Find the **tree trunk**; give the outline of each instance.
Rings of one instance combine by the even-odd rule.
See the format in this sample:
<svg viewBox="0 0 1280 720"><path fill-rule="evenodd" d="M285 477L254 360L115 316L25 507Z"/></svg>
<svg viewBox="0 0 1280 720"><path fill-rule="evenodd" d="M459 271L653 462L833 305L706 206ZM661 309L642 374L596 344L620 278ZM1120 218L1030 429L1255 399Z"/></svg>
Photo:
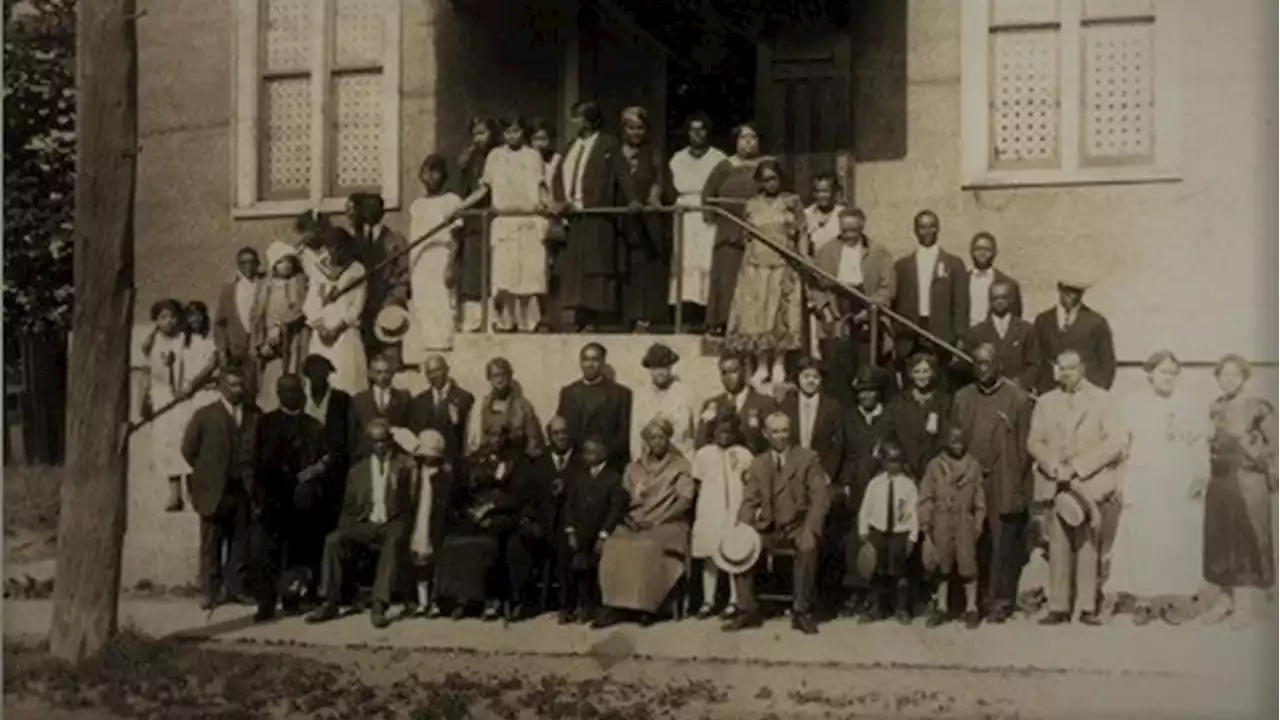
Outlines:
<svg viewBox="0 0 1280 720"><path fill-rule="evenodd" d="M94 0L77 3L78 166L76 186L74 264L75 305L68 399L68 459L61 499L53 615L49 639L52 655L76 664L97 654L116 631L126 500L127 454L121 444L129 406L128 383L134 273L133 242L133 211L137 144L135 0Z"/></svg>

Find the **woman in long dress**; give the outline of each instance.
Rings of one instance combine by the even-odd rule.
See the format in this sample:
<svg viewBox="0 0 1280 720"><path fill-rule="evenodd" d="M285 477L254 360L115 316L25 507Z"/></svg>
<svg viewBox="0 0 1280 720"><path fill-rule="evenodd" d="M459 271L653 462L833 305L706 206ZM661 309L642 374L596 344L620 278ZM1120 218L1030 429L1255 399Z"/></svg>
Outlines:
<svg viewBox="0 0 1280 720"><path fill-rule="evenodd" d="M418 331L407 335L403 350L404 363L411 365L421 365L430 353L452 350L456 309L454 291L454 260L458 245L456 235L463 223L457 218L450 227L434 234L429 239L413 248L410 253L410 310ZM462 207L462 201L456 194L445 190L448 174L447 163L443 156L432 154L425 158L418 174L427 195L414 201L410 207L410 244L419 241L429 232L443 223Z"/></svg>
<svg viewBox="0 0 1280 720"><path fill-rule="evenodd" d="M623 319L627 327L643 333L653 325L665 323L671 254L669 217L651 212L629 215L621 220L626 251L622 261L621 292ZM642 107L630 107L622 112L622 155L627 162L636 197L650 207L661 206L670 192L670 182L660 148L650 140L648 114Z"/></svg>
<svg viewBox="0 0 1280 720"><path fill-rule="evenodd" d="M162 410L164 414L156 415L151 427L152 464L155 473L167 479L169 488L166 510L174 513L183 509L181 479L191 471L181 453L181 445L187 419L183 412L183 404L179 403L183 386L183 314L181 305L177 300L167 299L156 303L151 310L153 328L142 344L142 351L147 360L148 373L147 416Z"/></svg>
<svg viewBox="0 0 1280 720"><path fill-rule="evenodd" d="M462 327L465 332L479 332L482 328L484 295L485 259L486 253L483 247L483 219L478 216L469 216L463 220L457 257L457 293L462 306ZM489 153L500 143L501 133L495 118L484 116L471 118L468 126L472 144L463 152L459 161L459 195L464 198L472 195L480 186ZM486 197L474 207L481 210L489 207L491 198Z"/></svg>
<svg viewBox="0 0 1280 720"><path fill-rule="evenodd" d="M712 424L714 442L699 449L694 457L693 476L698 486L691 540L691 557L702 562L702 605L697 614L699 618L708 618L714 613L716 593L721 573L712 561L725 530L735 523L742 500L745 474L753 459L753 455L742 443L740 422L736 413L724 412L716 417ZM736 615L738 598L736 586L730 578L730 601L721 615L728 620Z"/></svg>
<svg viewBox="0 0 1280 720"><path fill-rule="evenodd" d="M366 300L366 286L358 281L365 275L365 268L353 258L353 240L348 232L340 228L329 228L329 262L324 266L318 282L310 283L303 309L307 324L312 330L309 353L323 356L331 362L335 370L331 378L331 386L353 396L368 387L365 349L362 340L360 323ZM354 287L337 298L337 293L348 287Z"/></svg>
<svg viewBox="0 0 1280 720"><path fill-rule="evenodd" d="M685 303L684 316L692 327L699 327L705 320L705 310L711 290L712 257L716 238L716 224L701 212L687 212L679 215L676 222L680 224L682 245L679 257L673 257L673 273L669 298L670 304ZM676 198L676 205L694 208L703 202L703 192L712 173L728 156L708 143L711 121L705 114L697 113L690 117L685 126L689 146L675 153L668 163Z"/></svg>
<svg viewBox="0 0 1280 720"><path fill-rule="evenodd" d="M547 291L541 299L540 315L542 320L536 329L540 331L549 331L560 315L559 306L555 303L558 278L555 271L555 258L558 250L563 247L566 239L566 223L563 217L548 217L545 241L547 248ZM555 149L555 129L553 123L544 118L536 118L530 122L531 131L530 144L539 154L542 159L543 179L548 189L553 188L555 178L560 168L562 157Z"/></svg>
<svg viewBox="0 0 1280 720"><path fill-rule="evenodd" d="M760 150L760 134L754 123L745 123L734 128L732 135L735 145L735 154L718 164L709 176L703 189L703 204L717 205L739 217L743 217L746 202L758 193L758 185L755 176ZM710 292L707 303L706 320L709 332L714 335L723 335L726 330L745 251L747 235L735 222L710 214L707 219L717 224L710 271Z"/></svg>
<svg viewBox="0 0 1280 720"><path fill-rule="evenodd" d="M1244 391L1251 372L1251 365L1239 355L1228 355L1218 362L1215 373L1222 394L1212 405L1210 415L1213 425L1213 434L1210 441L1210 477L1205 491L1204 546L1203 566L1205 579L1221 591L1218 603L1205 617L1205 622L1217 622L1231 615L1236 626L1247 625L1258 613L1267 591L1275 582L1272 528L1272 496L1277 490L1277 420L1274 406L1267 400L1246 395Z"/></svg>
<svg viewBox="0 0 1280 720"><path fill-rule="evenodd" d="M643 458L630 463L624 474L622 486L628 500L622 520L603 543L599 568L602 604L607 608L592 625L597 628L610 626L630 616L645 624L650 623L685 572L689 543L689 513L694 502L695 487L689 461L671 446L673 430L670 422L660 418L651 422L643 433L648 448Z"/></svg>
<svg viewBox="0 0 1280 720"><path fill-rule="evenodd" d="M1200 494L1208 474L1206 424L1201 414L1189 409L1184 396L1177 394L1181 365L1172 352L1162 351L1153 354L1144 365L1148 383L1126 399L1122 409L1132 438L1123 468L1122 509L1112 553L1110 588L1135 597L1134 623L1144 625L1157 617L1175 623L1175 603L1197 594L1203 581L1202 568L1204 505Z"/></svg>
<svg viewBox="0 0 1280 720"><path fill-rule="evenodd" d="M775 385L785 381L785 353L801 348L803 314L800 279L794 269L775 250L756 238L748 238L738 275L724 345L729 351L752 354L756 359L755 383L763 383L768 376ZM777 244L800 253L807 253L808 241L803 207L797 195L782 192L782 167L776 159L766 157L756 165L755 178L761 190L746 203L744 218Z"/></svg>
<svg viewBox="0 0 1280 720"><path fill-rule="evenodd" d="M497 317L493 324L494 330L501 332L532 331L539 320L538 297L546 293L546 250L547 218L536 215L508 215L493 218L490 231L492 293ZM478 184L464 202L469 208L487 197L495 210L516 210L546 212L551 193L545 179L542 156L527 144L528 126L522 117L508 116L499 122L504 143L489 152Z"/></svg>

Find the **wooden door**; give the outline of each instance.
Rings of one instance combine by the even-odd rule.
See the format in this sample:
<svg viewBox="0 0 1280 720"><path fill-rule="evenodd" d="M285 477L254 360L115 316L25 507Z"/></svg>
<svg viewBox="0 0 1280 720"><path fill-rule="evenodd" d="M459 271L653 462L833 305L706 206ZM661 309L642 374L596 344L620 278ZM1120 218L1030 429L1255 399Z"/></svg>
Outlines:
<svg viewBox="0 0 1280 720"><path fill-rule="evenodd" d="M794 31L759 46L757 64L757 115L765 136L762 143L764 152L780 158L787 172L787 187L809 202L812 177L823 169L836 172L844 189L843 196L849 202L853 196L852 129L852 60L850 35L831 26Z"/></svg>

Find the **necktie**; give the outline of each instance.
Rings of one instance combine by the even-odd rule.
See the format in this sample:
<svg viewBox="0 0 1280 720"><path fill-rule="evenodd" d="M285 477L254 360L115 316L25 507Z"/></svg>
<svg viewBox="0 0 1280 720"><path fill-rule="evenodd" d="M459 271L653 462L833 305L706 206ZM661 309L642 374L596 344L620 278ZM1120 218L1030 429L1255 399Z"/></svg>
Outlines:
<svg viewBox="0 0 1280 720"><path fill-rule="evenodd" d="M573 201L577 198L579 191L578 182L580 166L585 152L585 141L581 139L578 142L571 170L571 176L569 200Z"/></svg>
<svg viewBox="0 0 1280 720"><path fill-rule="evenodd" d="M891 534L894 532L896 507L895 506L895 483L893 477L889 477L888 502L887 506L886 529L886 533Z"/></svg>
<svg viewBox="0 0 1280 720"><path fill-rule="evenodd" d="M779 453L775 453L775 459L776 469L779 476L781 476L783 468L783 456Z"/></svg>
<svg viewBox="0 0 1280 720"><path fill-rule="evenodd" d="M377 409L381 414L385 409L385 403L383 395L384 391L380 388L375 389L375 400Z"/></svg>

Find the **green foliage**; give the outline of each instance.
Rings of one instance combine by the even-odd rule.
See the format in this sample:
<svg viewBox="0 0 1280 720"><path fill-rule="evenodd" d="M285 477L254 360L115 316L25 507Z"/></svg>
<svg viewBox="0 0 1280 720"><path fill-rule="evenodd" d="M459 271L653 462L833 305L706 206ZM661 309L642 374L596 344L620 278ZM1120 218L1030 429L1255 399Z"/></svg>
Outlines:
<svg viewBox="0 0 1280 720"><path fill-rule="evenodd" d="M73 283L72 258L73 204L75 181L75 0L4 0L4 229L4 322L11 332L59 332L69 330Z"/></svg>

